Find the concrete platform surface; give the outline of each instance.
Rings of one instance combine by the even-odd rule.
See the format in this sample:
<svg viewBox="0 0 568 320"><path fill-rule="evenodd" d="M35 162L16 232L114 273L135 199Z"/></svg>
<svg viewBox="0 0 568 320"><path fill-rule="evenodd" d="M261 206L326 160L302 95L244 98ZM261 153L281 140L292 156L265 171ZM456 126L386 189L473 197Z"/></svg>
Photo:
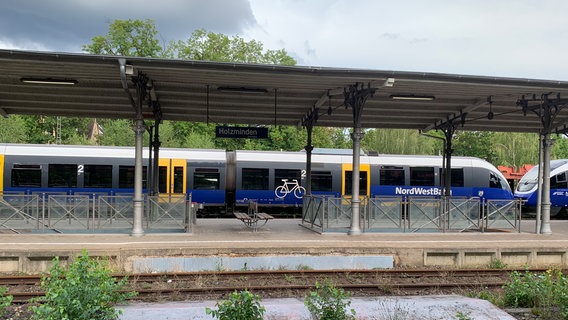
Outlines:
<svg viewBox="0 0 568 320"><path fill-rule="evenodd" d="M453 319L492 320L512 320L516 319L487 301L451 295L449 296L387 297L365 298L351 298L351 306L356 312L356 319L413 319L430 320ZM206 320L215 319L205 313L205 307L216 309L214 301L198 302L139 303L118 307L124 312L118 319L125 320L157 319L168 320ZM301 299L287 298L289 299L270 299L262 300L261 304L266 308L265 319L282 320L307 320L312 319Z"/></svg>
<svg viewBox="0 0 568 320"><path fill-rule="evenodd" d="M190 258L214 258L267 257L275 255L309 257L338 256L385 257L386 261L392 261L392 266L424 267L433 266L458 267L471 266L486 266L495 258L510 266L544 266L555 265L568 266L568 220L552 220L552 235L535 234L534 221L522 221L522 232L494 232L430 233L366 233L359 235L349 235L342 233L319 234L300 226L300 219L278 219L271 221L257 232L253 232L237 219L198 219L192 233L148 233L141 237L133 237L128 234L101 233L97 234L5 234L0 234L0 272L13 272L36 273L48 270L53 256L59 256L61 261L71 259L85 249L93 256L106 256L116 264L117 269L128 272L134 272L136 266L156 264L154 258L167 258L184 262ZM168 269L160 270L148 270L139 267L138 272L151 271L172 271Z"/></svg>

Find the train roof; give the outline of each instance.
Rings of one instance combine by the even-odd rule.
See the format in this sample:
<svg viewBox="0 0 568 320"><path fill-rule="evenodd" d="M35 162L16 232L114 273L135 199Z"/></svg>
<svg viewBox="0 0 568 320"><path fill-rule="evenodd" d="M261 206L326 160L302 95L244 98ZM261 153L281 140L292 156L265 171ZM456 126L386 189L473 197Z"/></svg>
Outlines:
<svg viewBox="0 0 568 320"><path fill-rule="evenodd" d="M12 155L46 156L50 155L65 156L97 157L134 158L134 147L110 146L35 144L7 144L0 144L0 154ZM442 156L418 155L400 155L380 154L378 155L362 155L360 159L362 164L386 165L435 166L442 166ZM236 152L237 161L248 161L287 162L304 163L306 159L306 153L302 151L266 151L238 150ZM226 151L215 149L160 148L160 158L176 158L200 161L205 160L226 161ZM320 163L352 163L352 155L342 151L333 154L333 149L322 149L326 152L312 154L312 161ZM495 167L484 160L473 157L463 157L453 156L452 161L452 167L458 167L477 166L489 168ZM148 147L143 149L143 157L148 159Z"/></svg>
<svg viewBox="0 0 568 320"><path fill-rule="evenodd" d="M135 148L128 146L104 146L82 145L66 145L44 144L0 144L0 154L11 155L46 156L51 156L55 155L65 157L94 157L101 158L105 157L122 158L135 158ZM199 160L226 160L225 151L221 150L195 149L169 148L160 148L160 157L165 158L177 158ZM148 148L143 148L143 157L148 159Z"/></svg>

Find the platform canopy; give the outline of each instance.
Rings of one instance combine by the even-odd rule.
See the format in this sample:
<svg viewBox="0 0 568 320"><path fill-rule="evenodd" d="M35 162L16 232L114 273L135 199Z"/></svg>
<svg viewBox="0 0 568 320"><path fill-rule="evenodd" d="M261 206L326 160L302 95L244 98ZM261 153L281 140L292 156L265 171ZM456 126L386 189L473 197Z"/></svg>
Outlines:
<svg viewBox="0 0 568 320"><path fill-rule="evenodd" d="M568 95L568 82L431 73L334 68L224 63L62 53L0 50L0 113L5 116L12 114L30 114L109 118L135 118L136 112L122 86L119 59L125 59L128 77L141 74L147 77L152 88L151 98L159 102L163 119L168 120L233 124L298 126L309 113L317 108L318 120L314 125L332 127L353 127L352 110L344 107L344 90L354 84L376 88L375 94L366 101L361 120L362 128L399 128L429 130L448 120L463 122L463 130L538 132L542 127L537 108L531 107L543 99L557 99L561 104ZM554 126L561 129L568 121L568 109L555 114ZM136 89L129 77L128 82L132 96L136 97ZM142 111L145 117L152 118L152 109ZM517 102L524 98L528 103L524 107Z"/></svg>

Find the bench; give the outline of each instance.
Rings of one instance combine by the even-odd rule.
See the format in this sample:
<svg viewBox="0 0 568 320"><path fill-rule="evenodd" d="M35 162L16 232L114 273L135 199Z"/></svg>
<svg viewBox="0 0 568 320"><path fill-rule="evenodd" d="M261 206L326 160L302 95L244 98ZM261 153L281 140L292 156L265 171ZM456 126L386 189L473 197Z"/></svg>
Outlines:
<svg viewBox="0 0 568 320"><path fill-rule="evenodd" d="M234 211L235 217L243 222L247 226L253 229L255 233L259 228L263 226L270 220L274 219L274 217L266 213L262 212L258 212L258 207L257 203L253 201L249 201L247 213L242 212L238 211ZM265 221L259 227L259 221Z"/></svg>

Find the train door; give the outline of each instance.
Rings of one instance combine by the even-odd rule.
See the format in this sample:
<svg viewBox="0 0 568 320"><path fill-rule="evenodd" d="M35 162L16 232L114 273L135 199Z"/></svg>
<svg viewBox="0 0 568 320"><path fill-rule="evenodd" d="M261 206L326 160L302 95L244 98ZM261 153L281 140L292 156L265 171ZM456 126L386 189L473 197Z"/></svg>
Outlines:
<svg viewBox="0 0 568 320"><path fill-rule="evenodd" d="M186 160L182 159L166 159L159 158L159 175L158 190L160 194L166 194L170 195L175 194L186 194Z"/></svg>
<svg viewBox="0 0 568 320"><path fill-rule="evenodd" d="M342 166L342 195L346 197L352 197L352 186L353 172L353 168L352 164L347 164L343 163ZM359 193L360 197L369 196L370 192L370 164L360 164L360 188Z"/></svg>

